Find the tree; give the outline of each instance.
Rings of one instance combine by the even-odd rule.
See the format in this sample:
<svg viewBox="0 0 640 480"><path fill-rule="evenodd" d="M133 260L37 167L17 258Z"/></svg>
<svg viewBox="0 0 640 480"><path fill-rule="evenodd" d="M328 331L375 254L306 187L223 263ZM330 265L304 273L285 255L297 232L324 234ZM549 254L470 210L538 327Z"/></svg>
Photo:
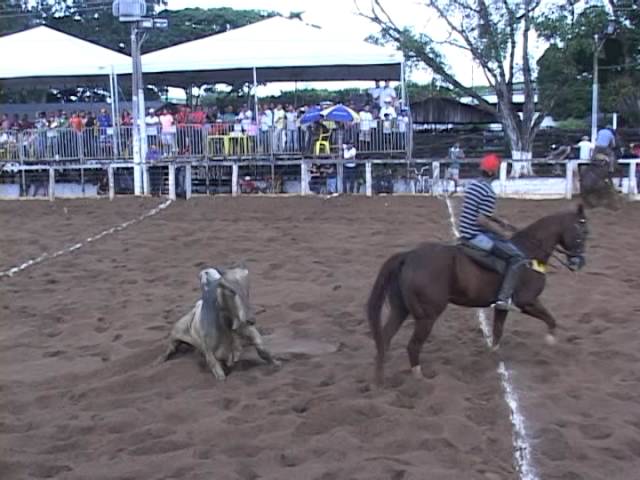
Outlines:
<svg viewBox="0 0 640 480"><path fill-rule="evenodd" d="M550 44L538 63L540 96L541 101L557 119L573 118L586 119L590 116L593 73L594 34L601 34L610 19L615 20L616 30L613 35L605 37L599 56L599 102L601 111L615 111L621 113L621 123L636 124L640 121L640 95L636 86L640 80L640 5L630 0L610 1L610 13L601 5L594 5L577 13L569 9L549 10L539 18L538 27L539 34Z"/></svg>
<svg viewBox="0 0 640 480"><path fill-rule="evenodd" d="M89 18L95 15L102 16L107 13L111 17L112 5L112 0L3 0L0 4L0 35L14 33L37 25L48 24L53 20L71 17L77 20ZM167 0L146 0L148 12L153 12L156 8L166 5Z"/></svg>
<svg viewBox="0 0 640 480"><path fill-rule="evenodd" d="M445 43L469 53L482 69L488 83L497 95L497 105L490 104L475 90L465 85L451 73L438 49L438 43L428 34L415 32L411 29L396 24L378 0L371 0L371 8L366 12L361 10L360 14L375 23L380 29L380 36L385 41L395 43L409 61L416 61L430 68L436 76L459 93L470 96L476 100L479 108L490 113L500 119L511 149L513 159L530 159L535 136L544 117L544 112L535 113L535 86L530 57L530 38L535 26L535 16L540 8L541 0L424 0L425 14L435 13L447 28L451 35ZM524 99L521 117L514 106L513 95L515 85L522 85Z"/></svg>

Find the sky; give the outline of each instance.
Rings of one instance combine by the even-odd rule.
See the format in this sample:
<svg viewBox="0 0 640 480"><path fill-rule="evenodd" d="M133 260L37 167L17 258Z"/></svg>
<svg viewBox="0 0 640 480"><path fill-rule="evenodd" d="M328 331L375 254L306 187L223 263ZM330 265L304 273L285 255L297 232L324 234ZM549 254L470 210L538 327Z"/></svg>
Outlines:
<svg viewBox="0 0 640 480"><path fill-rule="evenodd" d="M358 15L357 6L366 11L370 4L370 0L168 0L168 9L181 9L193 7L207 8L226 7L238 9L272 10L287 16L291 12L304 12L302 16L305 22L319 26L330 31L335 30L358 41L363 41L369 35L377 32L376 26L368 20ZM396 24L411 26L418 31L427 31L437 39L444 39L448 33L436 16L430 18L428 11L418 0L382 0L382 4ZM442 48L443 52L455 76L464 84L470 86L486 84L482 71L476 66L470 55L453 47ZM297 87L313 86L320 88L345 88L350 87L367 88L374 85L361 82L316 82L312 84L304 84L298 83ZM419 83L428 83L431 79L431 74L427 69L408 72L408 78ZM293 90L293 84L276 84L263 89L258 94L263 95L277 94L281 90Z"/></svg>

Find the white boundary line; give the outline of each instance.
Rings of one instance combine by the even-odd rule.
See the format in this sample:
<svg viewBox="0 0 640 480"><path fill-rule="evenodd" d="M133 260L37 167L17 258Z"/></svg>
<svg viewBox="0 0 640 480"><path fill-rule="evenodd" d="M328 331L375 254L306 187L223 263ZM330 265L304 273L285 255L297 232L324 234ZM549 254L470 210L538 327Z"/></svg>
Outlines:
<svg viewBox="0 0 640 480"><path fill-rule="evenodd" d="M498 365L497 372L499 376L506 402L510 410L510 418L512 425L512 435L514 463L521 480L539 480L532 463L530 457L531 449L526 431L525 420L522 414L521 414L517 395L510 379L510 373L502 359ZM484 309L477 309L477 317L487 346L491 347L492 335ZM444 196L448 210L452 233L458 238L459 233L456 227L455 217L451 203L448 197Z"/></svg>
<svg viewBox="0 0 640 480"><path fill-rule="evenodd" d="M170 205L173 200L168 200L136 218L115 226L88 238L84 241L69 246L50 254L46 252L35 258L31 259L24 263L4 271L0 271L0 278L5 277L11 277L17 273L27 268L38 264L46 260L55 258L62 255L79 249L86 244L96 241L103 237L122 230L151 216L155 215Z"/></svg>

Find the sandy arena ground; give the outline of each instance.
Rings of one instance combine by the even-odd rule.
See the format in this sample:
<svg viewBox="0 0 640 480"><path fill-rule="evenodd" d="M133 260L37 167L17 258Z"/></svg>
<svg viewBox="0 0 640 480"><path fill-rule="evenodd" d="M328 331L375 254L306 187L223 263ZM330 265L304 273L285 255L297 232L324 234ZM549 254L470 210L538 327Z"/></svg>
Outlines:
<svg viewBox="0 0 640 480"><path fill-rule="evenodd" d="M499 354L488 352L474 311L451 308L439 320L421 356L426 379L417 383L409 374L405 348L413 321L408 321L394 341L386 370L389 387L382 392L371 386L374 350L362 309L381 262L390 254L424 240L452 241L446 204L430 198L373 198L206 198L176 202L159 214L69 253L0 280L0 476L4 480L38 478L75 479L176 479L409 480L514 479L512 428L495 366L501 358L511 371L531 442L532 462L541 479L633 479L640 470L640 294L640 263L637 252L640 205L627 205L619 212L591 211L587 269L576 275L560 269L551 273L543 298L559 321L558 346L544 344L545 326L538 320L511 314ZM284 363L279 371L261 363L252 351L224 383L217 382L192 352L159 366L152 363L165 348L169 329L198 297L197 273L203 266L227 264L245 259L251 271L254 304L265 309L257 323ZM52 252L135 217L161 203L158 199L119 199L112 201L0 202L0 272L47 251ZM566 202L503 202L499 210L519 226L569 206Z"/></svg>

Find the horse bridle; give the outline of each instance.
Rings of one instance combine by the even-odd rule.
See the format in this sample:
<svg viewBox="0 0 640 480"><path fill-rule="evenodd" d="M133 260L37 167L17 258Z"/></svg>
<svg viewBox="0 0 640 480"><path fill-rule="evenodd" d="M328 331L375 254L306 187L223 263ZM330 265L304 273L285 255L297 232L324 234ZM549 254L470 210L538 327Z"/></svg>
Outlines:
<svg viewBox="0 0 640 480"><path fill-rule="evenodd" d="M584 243L586 239L586 219L581 217L575 225L578 231L578 248L574 250L568 250L556 244L550 253L550 257L553 258L570 271L574 272L583 268L586 263L584 255ZM529 243L536 248L543 248L543 244L538 240L526 238L523 240ZM514 232L520 231L516 227L504 221L505 226ZM565 261L560 255L564 255L566 259Z"/></svg>
<svg viewBox="0 0 640 480"><path fill-rule="evenodd" d="M575 226L578 231L578 238L576 242L578 246L575 250L568 250L560 246L556 245L552 254L554 258L567 268L572 271L580 270L587 263L584 254L584 245L587 235L586 222L586 218L580 218ZM562 261L555 253L556 251L562 254L564 254L567 260L566 262Z"/></svg>

